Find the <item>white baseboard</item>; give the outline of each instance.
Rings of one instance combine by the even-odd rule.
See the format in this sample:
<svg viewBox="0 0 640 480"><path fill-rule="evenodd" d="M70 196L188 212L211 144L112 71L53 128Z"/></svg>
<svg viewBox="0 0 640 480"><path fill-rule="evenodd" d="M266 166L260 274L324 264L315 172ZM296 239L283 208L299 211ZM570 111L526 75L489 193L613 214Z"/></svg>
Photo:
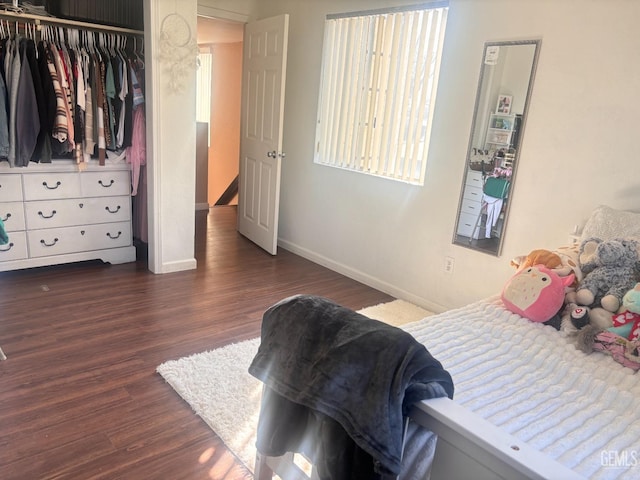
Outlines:
<svg viewBox="0 0 640 480"><path fill-rule="evenodd" d="M162 274L179 272L182 271L192 270L197 268L197 261L194 259L187 260L179 261L163 263L159 272L153 272Z"/></svg>
<svg viewBox="0 0 640 480"><path fill-rule="evenodd" d="M437 313L444 312L447 308L390 284L380 279L367 274L361 271L333 260L296 244L282 239L278 239L278 246L288 251L359 282L388 294L396 298L410 302L427 310Z"/></svg>

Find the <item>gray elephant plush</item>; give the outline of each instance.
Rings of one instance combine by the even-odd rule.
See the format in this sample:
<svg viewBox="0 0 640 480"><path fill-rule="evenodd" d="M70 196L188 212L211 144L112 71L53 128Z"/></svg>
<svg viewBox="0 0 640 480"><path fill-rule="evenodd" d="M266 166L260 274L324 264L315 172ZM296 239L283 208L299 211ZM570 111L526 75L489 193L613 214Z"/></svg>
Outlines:
<svg viewBox="0 0 640 480"><path fill-rule="evenodd" d="M576 291L576 300L578 304L588 306L601 306L609 312L616 312L622 303L623 296L628 291L640 280L638 273L640 269L640 242L630 239L614 239L604 241L598 238L588 238L583 241L580 246L579 262L584 277Z"/></svg>

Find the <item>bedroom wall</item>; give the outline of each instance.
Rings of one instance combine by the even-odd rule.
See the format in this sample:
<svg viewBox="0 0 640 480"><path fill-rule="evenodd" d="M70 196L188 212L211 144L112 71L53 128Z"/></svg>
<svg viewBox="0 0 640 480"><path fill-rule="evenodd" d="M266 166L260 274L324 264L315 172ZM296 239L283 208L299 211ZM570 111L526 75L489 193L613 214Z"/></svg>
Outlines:
<svg viewBox="0 0 640 480"><path fill-rule="evenodd" d="M313 150L324 16L328 13L359 10L410 3L392 0L264 0L256 3L255 19L289 12L290 27L283 151L288 155L283 163L279 241L281 246L389 293L439 311L498 293L513 271L508 259L536 248L552 248L566 243L575 224L583 224L593 208L600 204L629 209L640 208L640 179L636 172L639 154L636 141L640 95L640 38L637 34L640 3L626 0L451 0L426 182L423 188L369 177L313 164ZM484 41L542 38L542 47L502 256L498 258L451 245ZM444 273L445 255L456 259L453 274Z"/></svg>
<svg viewBox="0 0 640 480"><path fill-rule="evenodd" d="M147 132L149 241L149 269L155 273L169 273L197 268L194 252L195 221L194 217L195 203L195 155L196 137L195 106L195 55L191 69L183 67L184 77L181 89L172 88L171 61L159 59L161 49L160 38L164 19L179 12L193 36L196 30L196 3L187 2L178 9L173 0L144 0L145 19L146 87L145 100Z"/></svg>

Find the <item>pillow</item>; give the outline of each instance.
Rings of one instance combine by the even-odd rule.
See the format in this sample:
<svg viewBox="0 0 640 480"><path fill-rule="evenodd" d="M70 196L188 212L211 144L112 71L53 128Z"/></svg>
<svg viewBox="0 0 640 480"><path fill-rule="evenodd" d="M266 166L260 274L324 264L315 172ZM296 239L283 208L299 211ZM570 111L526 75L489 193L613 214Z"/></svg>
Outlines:
<svg viewBox="0 0 640 480"><path fill-rule="evenodd" d="M610 240L616 238L640 238L640 213L633 212L614 209L605 205L601 205L594 210L586 223L581 235L581 241L591 237L596 237L605 240Z"/></svg>

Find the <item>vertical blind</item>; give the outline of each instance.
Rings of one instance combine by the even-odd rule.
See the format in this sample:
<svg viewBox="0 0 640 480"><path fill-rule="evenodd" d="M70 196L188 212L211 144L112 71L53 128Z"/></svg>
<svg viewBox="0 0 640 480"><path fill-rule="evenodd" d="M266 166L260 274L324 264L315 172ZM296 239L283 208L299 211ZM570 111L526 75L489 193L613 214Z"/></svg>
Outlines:
<svg viewBox="0 0 640 480"><path fill-rule="evenodd" d="M210 123L211 113L212 72L212 53L201 51L198 56L199 67L197 71L196 88L196 121Z"/></svg>
<svg viewBox="0 0 640 480"><path fill-rule="evenodd" d="M315 162L348 169L423 185L442 47L448 7L439 7L404 11L357 15L341 18L328 18L325 23L321 88L317 124Z"/></svg>

